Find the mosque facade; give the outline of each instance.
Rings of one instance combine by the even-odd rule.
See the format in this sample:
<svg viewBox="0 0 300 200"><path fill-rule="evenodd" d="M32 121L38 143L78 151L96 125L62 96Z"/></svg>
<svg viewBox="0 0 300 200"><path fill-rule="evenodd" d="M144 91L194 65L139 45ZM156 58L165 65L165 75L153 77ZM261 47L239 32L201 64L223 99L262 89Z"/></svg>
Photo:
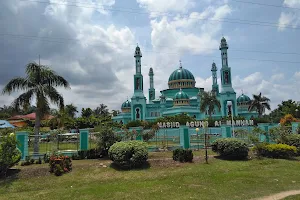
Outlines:
<svg viewBox="0 0 300 200"><path fill-rule="evenodd" d="M133 94L130 100L128 98L121 106L121 113L114 117L113 118L114 121L125 124L131 121L140 120L153 121L160 117L177 115L183 113L185 113L193 117L197 120L203 120L209 117L208 111L204 112L200 112L201 94L204 90L204 88L195 87L196 82L193 74L187 69L183 68L181 62L177 69L170 74L168 81L168 89L160 91L161 95L157 99L155 95L154 78L154 72L151 67L148 74L150 82L150 87L148 90L148 101L144 93L142 69L141 61L142 57L141 49L137 45L134 55L136 72L134 75L134 87ZM228 116L242 116L246 119L259 116L256 111L248 111L251 100L247 95L243 94L237 97L232 85L232 76L231 69L228 64L228 45L226 40L223 36L220 43L219 49L221 52L222 66L219 72L221 79L220 89L217 82L218 70L216 65L214 62L211 67L212 77L212 88L211 92L215 94L221 105L221 109L215 108L212 114L212 118L219 119Z"/></svg>

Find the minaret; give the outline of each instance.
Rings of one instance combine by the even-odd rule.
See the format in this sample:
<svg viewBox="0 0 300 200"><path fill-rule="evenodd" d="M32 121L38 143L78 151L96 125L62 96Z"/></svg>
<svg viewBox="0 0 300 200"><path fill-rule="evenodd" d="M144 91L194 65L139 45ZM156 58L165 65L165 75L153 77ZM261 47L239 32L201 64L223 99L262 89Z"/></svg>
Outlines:
<svg viewBox="0 0 300 200"><path fill-rule="evenodd" d="M217 96L219 93L219 87L217 81L217 68L215 63L213 62L211 70L212 72L212 90Z"/></svg>
<svg viewBox="0 0 300 200"><path fill-rule="evenodd" d="M134 76L134 96L143 96L144 98L143 91L143 77L141 73L141 60L142 54L139 46L137 46L134 54L136 67L136 72Z"/></svg>
<svg viewBox="0 0 300 200"><path fill-rule="evenodd" d="M141 72L141 60L142 54L139 46L137 46L134 53L135 61L136 71L134 75L134 93L131 99L131 120L145 120L146 114L146 97L144 96L143 89L143 76Z"/></svg>
<svg viewBox="0 0 300 200"><path fill-rule="evenodd" d="M234 91L232 87L231 74L231 69L232 68L228 67L228 56L227 54L228 46L225 38L223 37L220 44L219 50L221 50L222 65L221 72L221 92L223 93L230 92L234 92Z"/></svg>
<svg viewBox="0 0 300 200"><path fill-rule="evenodd" d="M148 76L149 75L150 84L149 93L149 102L150 102L155 99L155 95L154 80L154 75L153 70L154 69L150 68L149 72Z"/></svg>

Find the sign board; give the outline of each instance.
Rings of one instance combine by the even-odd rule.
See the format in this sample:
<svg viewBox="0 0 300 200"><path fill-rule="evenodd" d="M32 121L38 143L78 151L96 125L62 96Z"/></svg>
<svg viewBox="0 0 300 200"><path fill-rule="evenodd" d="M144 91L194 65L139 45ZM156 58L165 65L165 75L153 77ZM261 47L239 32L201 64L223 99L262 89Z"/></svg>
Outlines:
<svg viewBox="0 0 300 200"><path fill-rule="evenodd" d="M214 124L215 127L219 127L223 125L234 126L252 126L254 125L254 121L252 120L227 120L225 123L221 121L215 121ZM157 125L161 128L178 128L180 127L180 123L178 122L158 122ZM190 122L186 122L186 126L191 128L196 127L203 127L208 126L208 121L194 121Z"/></svg>

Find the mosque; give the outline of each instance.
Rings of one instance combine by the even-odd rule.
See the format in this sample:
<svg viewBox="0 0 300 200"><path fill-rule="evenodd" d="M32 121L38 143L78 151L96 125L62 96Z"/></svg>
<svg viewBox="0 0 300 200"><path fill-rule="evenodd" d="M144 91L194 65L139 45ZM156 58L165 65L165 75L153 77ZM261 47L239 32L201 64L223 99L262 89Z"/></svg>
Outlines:
<svg viewBox="0 0 300 200"><path fill-rule="evenodd" d="M161 95L157 98L155 97L154 78L154 72L151 67L149 71L150 88L148 90L148 101L144 94L143 81L143 76L141 72L141 61L142 55L140 47L137 46L134 54L136 70L134 77L134 89L132 99L124 102L121 107L121 113L113 118L114 121L125 124L131 121L138 120L153 121L160 117L177 115L178 114L185 113L193 117L197 120L203 120L209 117L208 112L200 112L201 93L204 91L204 88L195 87L196 82L192 73L187 69L183 68L181 62L177 69L170 74L168 81L168 89L160 91ZM221 109L215 108L211 117L218 119L231 115L231 113L235 116L242 116L249 120L252 117L257 117L258 113L255 111L247 111L251 100L247 95L243 94L236 98L236 93L232 86L232 80L231 69L228 64L228 45L226 39L222 37L219 49L221 51L222 67L220 70L221 82L221 90L219 90L219 86L217 82L217 67L215 63L213 63L211 68L212 76L212 88L211 92L215 93L217 98L221 104Z"/></svg>

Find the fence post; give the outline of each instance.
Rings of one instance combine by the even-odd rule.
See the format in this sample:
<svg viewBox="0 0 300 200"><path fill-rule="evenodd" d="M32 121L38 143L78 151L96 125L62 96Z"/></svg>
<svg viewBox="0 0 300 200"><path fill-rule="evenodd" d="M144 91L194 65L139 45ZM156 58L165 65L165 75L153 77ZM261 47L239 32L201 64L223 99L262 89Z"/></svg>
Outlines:
<svg viewBox="0 0 300 200"><path fill-rule="evenodd" d="M292 126L292 133L295 133L296 135L298 127L300 126L300 122L291 122Z"/></svg>
<svg viewBox="0 0 300 200"><path fill-rule="evenodd" d="M231 138L232 136L232 130L231 132L232 127L228 125L223 125L221 126L222 138Z"/></svg>
<svg viewBox="0 0 300 200"><path fill-rule="evenodd" d="M190 147L190 137L189 130L187 126L180 126L180 145L185 149L191 148Z"/></svg>
<svg viewBox="0 0 300 200"><path fill-rule="evenodd" d="M80 132L80 146L79 150L88 150L89 138L89 131L86 129L81 129Z"/></svg>
<svg viewBox="0 0 300 200"><path fill-rule="evenodd" d="M18 142L17 147L21 152L21 160L25 160L29 153L28 150L28 133L26 132L16 132L16 138Z"/></svg>
<svg viewBox="0 0 300 200"><path fill-rule="evenodd" d="M267 134L262 137L260 137L262 142L264 139L265 139L268 144L270 142L269 131L269 123L259 123L257 124L259 128L266 132L266 133Z"/></svg>

